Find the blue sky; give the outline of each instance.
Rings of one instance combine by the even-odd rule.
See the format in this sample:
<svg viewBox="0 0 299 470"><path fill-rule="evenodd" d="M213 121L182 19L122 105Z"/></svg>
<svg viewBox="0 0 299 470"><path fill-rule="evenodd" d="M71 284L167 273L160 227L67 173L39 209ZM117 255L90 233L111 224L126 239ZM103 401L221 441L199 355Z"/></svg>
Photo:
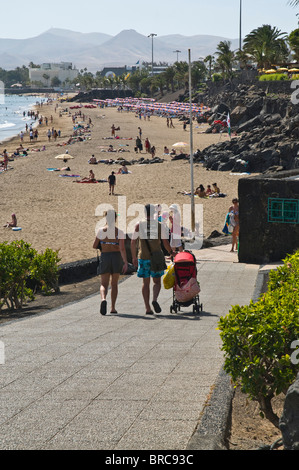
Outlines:
<svg viewBox="0 0 299 470"><path fill-rule="evenodd" d="M47 2L38 1L32 3L21 0L13 0L4 4L1 24L0 37L22 39L36 36L51 28L63 28L85 33L92 32L100 32L115 35L125 29L134 29L138 32L145 35L155 33L161 36L171 34L181 34L187 36L199 34L208 34L233 39L239 38L239 10L240 0L151 0L147 2L143 0L89 0L85 2L81 0L51 0ZM268 24L275 26L283 32L289 33L298 26L298 18L296 14L299 10L292 7L288 4L288 0L242 0L243 8L243 36L263 24Z"/></svg>

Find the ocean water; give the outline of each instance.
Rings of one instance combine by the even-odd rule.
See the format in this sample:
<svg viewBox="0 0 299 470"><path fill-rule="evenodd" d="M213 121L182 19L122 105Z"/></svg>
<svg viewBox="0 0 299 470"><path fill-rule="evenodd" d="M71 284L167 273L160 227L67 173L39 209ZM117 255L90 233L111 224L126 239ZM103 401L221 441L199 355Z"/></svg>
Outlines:
<svg viewBox="0 0 299 470"><path fill-rule="evenodd" d="M28 110L32 109L32 108L36 103L42 101L39 97L31 95L5 95L3 100L1 98L0 105L0 143L6 140L19 134L21 131L25 131L26 123L29 125L35 121L27 115Z"/></svg>

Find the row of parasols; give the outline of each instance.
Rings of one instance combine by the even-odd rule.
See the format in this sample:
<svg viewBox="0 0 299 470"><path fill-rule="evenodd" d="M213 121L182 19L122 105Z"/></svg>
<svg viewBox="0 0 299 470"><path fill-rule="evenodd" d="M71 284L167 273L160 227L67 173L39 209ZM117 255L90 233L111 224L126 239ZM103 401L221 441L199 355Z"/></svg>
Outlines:
<svg viewBox="0 0 299 470"><path fill-rule="evenodd" d="M167 115L172 116L185 115L190 114L190 103L183 103L174 101L169 103L165 103L157 102L153 99L149 98L137 99L139 98L117 98L113 99L109 99L103 100L96 99L92 100L97 103L99 106L116 107L122 107L129 110L133 111L137 113L144 113L148 112L153 113L157 115ZM205 113L211 109L203 104L199 105L192 102L192 113L195 115L201 115Z"/></svg>
<svg viewBox="0 0 299 470"><path fill-rule="evenodd" d="M281 68L274 69L274 68L266 70L265 69L259 70L259 72L268 74L281 73L291 73L291 74L295 73L299 73L299 69L297 68L291 68L289 69L285 67L279 67Z"/></svg>

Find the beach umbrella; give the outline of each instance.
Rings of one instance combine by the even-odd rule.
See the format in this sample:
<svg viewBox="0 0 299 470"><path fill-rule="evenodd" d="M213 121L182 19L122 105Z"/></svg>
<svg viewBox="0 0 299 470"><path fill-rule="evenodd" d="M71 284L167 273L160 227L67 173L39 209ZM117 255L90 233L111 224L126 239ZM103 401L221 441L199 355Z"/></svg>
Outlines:
<svg viewBox="0 0 299 470"><path fill-rule="evenodd" d="M288 69L283 67L281 68L280 68L276 71L281 72L288 72Z"/></svg>
<svg viewBox="0 0 299 470"><path fill-rule="evenodd" d="M55 157L55 159L59 160L64 160L62 161L66 162L71 159L74 159L74 157L68 154L62 154Z"/></svg>
<svg viewBox="0 0 299 470"><path fill-rule="evenodd" d="M266 73L267 74L276 73L276 70L274 69L269 69L271 70L266 70L265 74Z"/></svg>
<svg viewBox="0 0 299 470"><path fill-rule="evenodd" d="M293 73L294 72L299 72L299 69L297 68L291 68L293 69L289 69L288 71Z"/></svg>
<svg viewBox="0 0 299 470"><path fill-rule="evenodd" d="M174 144L171 146L176 148L177 147L184 147L188 146L188 144L184 142L178 142Z"/></svg>

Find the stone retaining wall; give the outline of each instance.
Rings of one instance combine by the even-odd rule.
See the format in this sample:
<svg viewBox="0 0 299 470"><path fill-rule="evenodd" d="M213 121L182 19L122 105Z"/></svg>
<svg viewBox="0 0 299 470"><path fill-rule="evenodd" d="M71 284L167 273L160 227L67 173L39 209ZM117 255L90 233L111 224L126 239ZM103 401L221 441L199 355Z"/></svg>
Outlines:
<svg viewBox="0 0 299 470"><path fill-rule="evenodd" d="M239 184L240 220L239 253L239 262L243 263L262 264L279 261L299 248L299 220L297 217L297 223L281 222L273 222L269 221L270 216L268 203L270 199L276 199L290 201L297 201L299 209L299 170L292 171L266 174L258 176L240 179Z"/></svg>

